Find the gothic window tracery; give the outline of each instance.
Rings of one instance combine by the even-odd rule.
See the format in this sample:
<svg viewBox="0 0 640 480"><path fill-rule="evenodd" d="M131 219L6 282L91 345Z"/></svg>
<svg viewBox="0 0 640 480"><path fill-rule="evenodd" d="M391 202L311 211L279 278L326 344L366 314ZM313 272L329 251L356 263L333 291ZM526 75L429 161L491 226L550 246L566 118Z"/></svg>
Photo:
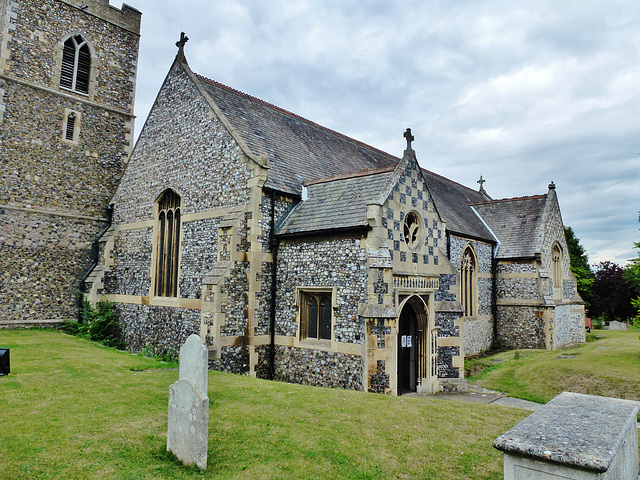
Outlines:
<svg viewBox="0 0 640 480"><path fill-rule="evenodd" d="M181 198L177 193L169 189L164 192L158 201L157 233L157 252L155 292L156 296L177 297L181 224Z"/></svg>
<svg viewBox="0 0 640 480"><path fill-rule="evenodd" d="M421 220L417 213L411 212L404 216L404 230L403 228L404 238L405 242L410 249L415 250L419 248L420 244L420 240L422 231L421 224Z"/></svg>
<svg viewBox="0 0 640 480"><path fill-rule="evenodd" d="M60 86L66 89L85 94L89 94L89 86L91 66L91 54L89 46L86 40L80 35L73 35L64 42L63 48L61 69L60 82Z"/></svg>
<svg viewBox="0 0 640 480"><path fill-rule="evenodd" d="M300 333L300 339L331 340L332 326L332 302L331 293L327 292L302 292Z"/></svg>
<svg viewBox="0 0 640 480"><path fill-rule="evenodd" d="M465 316L474 316L477 309L477 267L474 253L471 247L466 247L461 260L460 273L460 277L462 304Z"/></svg>

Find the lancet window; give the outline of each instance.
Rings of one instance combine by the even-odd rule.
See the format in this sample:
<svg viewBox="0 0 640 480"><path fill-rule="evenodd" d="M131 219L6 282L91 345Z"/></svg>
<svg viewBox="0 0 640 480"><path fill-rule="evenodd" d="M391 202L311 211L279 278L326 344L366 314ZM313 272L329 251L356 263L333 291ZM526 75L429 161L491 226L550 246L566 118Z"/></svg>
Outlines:
<svg viewBox="0 0 640 480"><path fill-rule="evenodd" d="M477 266L475 256L471 247L467 247L464 251L461 262L460 272L462 304L465 316L472 316L476 314L477 308Z"/></svg>
<svg viewBox="0 0 640 480"><path fill-rule="evenodd" d="M177 297L179 263L181 220L181 197L172 190L166 190L158 201L157 230L157 261L155 290L156 296Z"/></svg>
<svg viewBox="0 0 640 480"><path fill-rule="evenodd" d="M91 65L91 54L89 46L86 40L80 35L75 35L64 41L60 80L60 86L66 89L81 93L88 94L89 88Z"/></svg>

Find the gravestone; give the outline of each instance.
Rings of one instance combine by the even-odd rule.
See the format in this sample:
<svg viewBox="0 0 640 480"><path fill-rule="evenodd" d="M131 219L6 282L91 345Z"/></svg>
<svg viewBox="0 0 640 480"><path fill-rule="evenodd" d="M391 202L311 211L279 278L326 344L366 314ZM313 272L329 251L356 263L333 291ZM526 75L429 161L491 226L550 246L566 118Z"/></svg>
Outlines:
<svg viewBox="0 0 640 480"><path fill-rule="evenodd" d="M554 479L595 480L638 480L638 437L636 419L640 406L638 402L611 398L564 392L494 441L494 447L504 452L504 480L550 480Z"/></svg>
<svg viewBox="0 0 640 480"><path fill-rule="evenodd" d="M195 465L204 470L207 465L209 402L207 394L208 390L208 351L198 335L190 335L181 348L179 356L179 380L170 387L169 398L168 421L167 450L171 452L186 465Z"/></svg>
<svg viewBox="0 0 640 480"><path fill-rule="evenodd" d="M626 323L617 321L611 321L609 325L609 330L625 330L628 328L627 327Z"/></svg>

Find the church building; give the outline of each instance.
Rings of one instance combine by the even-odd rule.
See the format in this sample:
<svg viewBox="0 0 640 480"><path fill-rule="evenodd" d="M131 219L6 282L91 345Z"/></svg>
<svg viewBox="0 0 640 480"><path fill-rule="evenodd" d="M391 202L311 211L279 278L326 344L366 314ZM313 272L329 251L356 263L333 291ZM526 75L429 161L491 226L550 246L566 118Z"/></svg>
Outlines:
<svg viewBox="0 0 640 480"><path fill-rule="evenodd" d="M409 128L404 132L407 148L396 157L191 71L184 54L185 36L159 93L112 199L113 222L100 238L100 260L85 280L91 301L110 300L118 309L126 342L132 350L176 351L189 334L199 333L209 348L210 368L291 382L395 394L457 390L464 384L464 358L498 344L514 348L554 348L584 340L584 307L572 275L555 185L539 196L492 200L482 186L476 191L420 167ZM100 195L95 207L107 204Z"/></svg>

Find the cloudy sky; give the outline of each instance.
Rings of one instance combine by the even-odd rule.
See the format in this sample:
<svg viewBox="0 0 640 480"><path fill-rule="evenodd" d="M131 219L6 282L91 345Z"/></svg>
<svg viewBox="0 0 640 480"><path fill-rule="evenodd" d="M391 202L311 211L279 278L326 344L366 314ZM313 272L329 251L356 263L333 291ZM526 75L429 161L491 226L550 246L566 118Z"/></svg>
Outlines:
<svg viewBox="0 0 640 480"><path fill-rule="evenodd" d="M555 181L565 224L573 228L593 263L608 259L619 263L636 256L632 243L640 240L638 217L640 201L640 2L636 0L535 0L527 3L508 0L348 0L125 0L143 13L136 104L138 134L177 50L175 44L182 30L190 37L185 52L192 70L400 157L405 146L403 131L410 126L415 136L413 147L422 166L475 189L481 173L486 180L485 188L494 199L547 193L549 181ZM119 8L121 0L111 0Z"/></svg>

